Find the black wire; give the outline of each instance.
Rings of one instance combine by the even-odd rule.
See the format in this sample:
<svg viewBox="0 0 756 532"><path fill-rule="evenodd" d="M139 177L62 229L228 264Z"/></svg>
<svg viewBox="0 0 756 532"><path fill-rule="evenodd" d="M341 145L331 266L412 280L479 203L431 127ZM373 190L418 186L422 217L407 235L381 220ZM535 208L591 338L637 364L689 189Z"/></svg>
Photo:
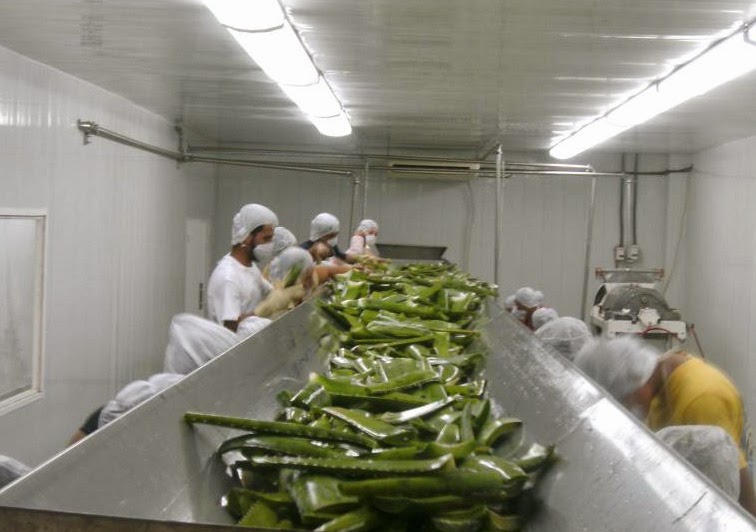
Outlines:
<svg viewBox="0 0 756 532"><path fill-rule="evenodd" d="M640 154L636 153L634 163L634 180L632 190L633 190L632 207L632 244L637 246L637 207L638 185L639 156Z"/></svg>
<svg viewBox="0 0 756 532"><path fill-rule="evenodd" d="M619 179L620 191L619 217L620 237L620 247L624 247L624 218L623 214L624 204L624 179ZM625 173L625 154L623 153L621 157L621 161L622 173Z"/></svg>

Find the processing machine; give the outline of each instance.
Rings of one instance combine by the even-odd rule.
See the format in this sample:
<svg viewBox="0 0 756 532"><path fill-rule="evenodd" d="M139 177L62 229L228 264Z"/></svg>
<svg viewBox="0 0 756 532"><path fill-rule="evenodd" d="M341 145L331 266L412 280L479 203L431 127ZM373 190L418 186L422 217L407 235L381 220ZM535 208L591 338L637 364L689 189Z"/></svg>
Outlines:
<svg viewBox="0 0 756 532"><path fill-rule="evenodd" d="M187 425L181 418L186 410L271 419L277 408L276 393L299 388L310 372L323 368L318 356L319 340L313 333L320 318L314 303L306 302L178 382L0 491L0 521L4 530L107 530L111 532L223 531L236 528L219 501L231 484L215 452L232 431L221 427ZM501 410L524 420L523 445L530 440L555 444L559 459L535 488L541 507L526 525L525 531L696 531L753 530L756 522L704 476L690 466L577 370L570 362L553 352L500 308L492 304L485 332L491 351L485 371L489 394Z"/></svg>
<svg viewBox="0 0 756 532"><path fill-rule="evenodd" d="M608 269L596 268L596 276L603 283L597 292L591 312L590 320L595 334L609 338L624 334L639 335L663 348L671 348L685 341L687 334L687 324L682 319L679 311L669 306L659 288L659 283L663 280L664 271L660 269L639 270L633 269Z"/></svg>

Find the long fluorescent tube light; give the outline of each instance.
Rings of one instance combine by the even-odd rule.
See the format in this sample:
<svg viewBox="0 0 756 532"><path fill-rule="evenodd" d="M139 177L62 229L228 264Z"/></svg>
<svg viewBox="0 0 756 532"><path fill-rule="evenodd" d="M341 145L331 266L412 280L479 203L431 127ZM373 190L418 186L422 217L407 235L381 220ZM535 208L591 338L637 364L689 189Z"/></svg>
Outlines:
<svg viewBox="0 0 756 532"><path fill-rule="evenodd" d="M309 85L317 82L319 74L306 51L302 46L295 32L288 22L285 22L281 28L273 31L255 32L243 32L228 28L231 34L248 54L269 77L281 85Z"/></svg>
<svg viewBox="0 0 756 532"><path fill-rule="evenodd" d="M303 112L311 116L318 117L331 117L342 113L341 105L322 76L319 76L318 80L315 84L301 86L299 85L280 85L283 91Z"/></svg>
<svg viewBox="0 0 756 532"><path fill-rule="evenodd" d="M318 117L310 116L309 118L321 134L328 136L337 137L345 136L351 134L352 129L348 119L343 112L338 115L330 117Z"/></svg>
<svg viewBox="0 0 756 532"><path fill-rule="evenodd" d="M322 134L330 136L343 136L351 134L351 125L338 100L328 84L319 72L287 18L278 0L204 0L207 7L247 53L270 78L275 81L288 97L299 107Z"/></svg>
<svg viewBox="0 0 756 532"><path fill-rule="evenodd" d="M268 30L281 26L285 20L285 16L278 1L242 0L204 0L205 4L223 26L250 31Z"/></svg>
<svg viewBox="0 0 756 532"><path fill-rule="evenodd" d="M756 46L748 40L754 21L728 37L717 42L704 52L690 61L677 68L669 75L653 83L627 100L568 135L557 140L550 150L550 156L559 159L568 159L593 147L690 99L703 94L718 86L749 72L756 68Z"/></svg>

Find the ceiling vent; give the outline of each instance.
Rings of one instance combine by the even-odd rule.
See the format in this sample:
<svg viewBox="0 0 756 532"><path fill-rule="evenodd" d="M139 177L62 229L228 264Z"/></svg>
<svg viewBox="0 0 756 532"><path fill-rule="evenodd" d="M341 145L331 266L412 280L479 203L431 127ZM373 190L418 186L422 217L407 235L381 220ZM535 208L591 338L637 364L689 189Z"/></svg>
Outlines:
<svg viewBox="0 0 756 532"><path fill-rule="evenodd" d="M452 180L469 180L479 177L480 163L432 161L434 160L394 160L388 162L389 170L389 176L394 178L411 179Z"/></svg>

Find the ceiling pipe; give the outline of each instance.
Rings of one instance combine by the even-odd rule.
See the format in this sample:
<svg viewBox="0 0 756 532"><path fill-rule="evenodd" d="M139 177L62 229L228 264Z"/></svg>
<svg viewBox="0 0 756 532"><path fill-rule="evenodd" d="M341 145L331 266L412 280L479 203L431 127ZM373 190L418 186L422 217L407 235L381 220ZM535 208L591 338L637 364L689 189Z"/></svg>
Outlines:
<svg viewBox="0 0 756 532"><path fill-rule="evenodd" d="M165 157L180 162L185 162L186 158L184 154L177 151L170 150L140 141L115 132L102 127L98 124L92 121L77 120L77 128L83 133L83 143L86 145L90 143L91 136L97 136L124 145Z"/></svg>

